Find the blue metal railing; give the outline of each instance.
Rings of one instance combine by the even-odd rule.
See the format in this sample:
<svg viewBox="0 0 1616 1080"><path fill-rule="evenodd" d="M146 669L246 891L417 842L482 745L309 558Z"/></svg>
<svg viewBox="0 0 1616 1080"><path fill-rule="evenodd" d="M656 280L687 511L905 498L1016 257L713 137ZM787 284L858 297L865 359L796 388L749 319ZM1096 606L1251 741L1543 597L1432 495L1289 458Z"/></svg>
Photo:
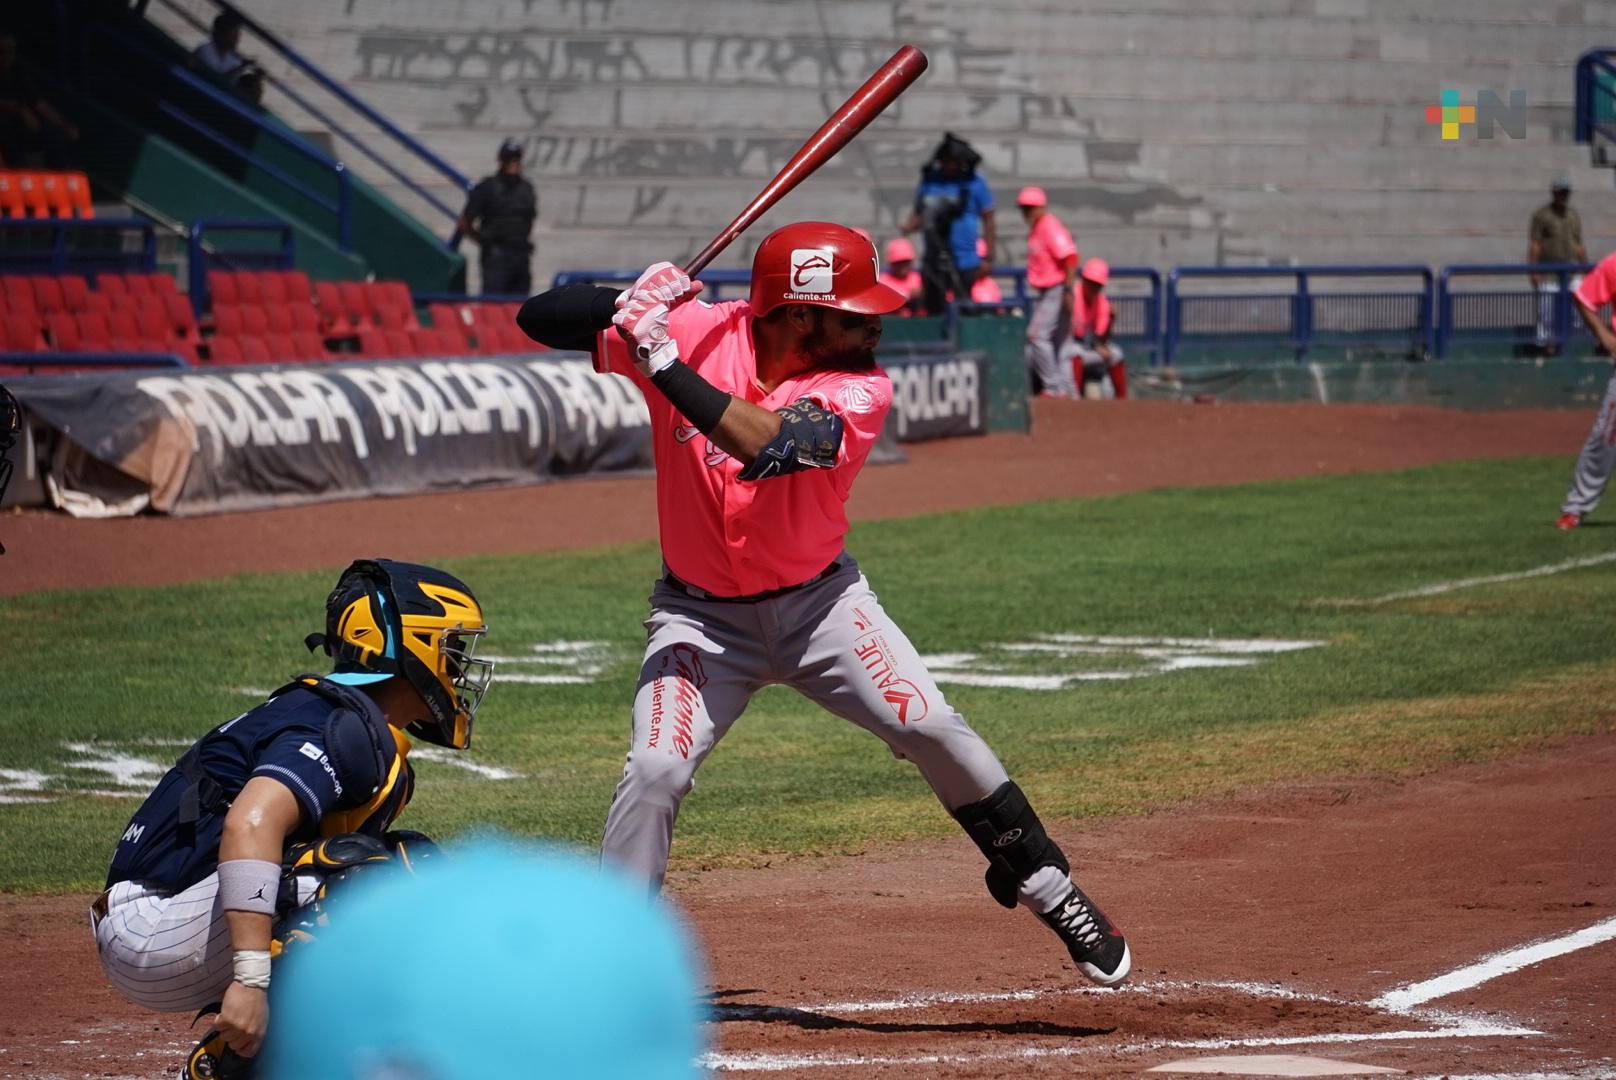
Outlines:
<svg viewBox="0 0 1616 1080"><path fill-rule="evenodd" d="M245 28L348 108L372 124L406 152L446 179L460 192L469 192L473 184L467 177L309 61L280 38L235 5L224 0L210 0L220 11L232 13L241 19ZM451 249L459 243L458 210L449 206L389 161L352 131L340 124L281 79L266 74L267 81L345 142L352 146L401 184L456 225L445 246ZM164 6L205 34L207 30L185 10L170 0L160 0Z"/></svg>
<svg viewBox="0 0 1616 1080"><path fill-rule="evenodd" d="M207 271L213 269L288 270L294 268L295 252L293 231L288 224L278 221L215 220L201 219L193 223L188 233L188 256L189 296L193 309L199 316L211 307L211 298L207 283ZM253 238L247 246L231 246L223 240L223 236Z"/></svg>
<svg viewBox="0 0 1616 1080"><path fill-rule="evenodd" d="M645 270L641 268L619 268L564 270L557 273L552 280L552 288L576 284L591 284L628 287L634 283ZM730 288L744 291L750 287L750 271L742 269L708 269L701 271L697 278L706 286L702 296L709 300L736 299L734 295L727 295Z"/></svg>
<svg viewBox="0 0 1616 1080"><path fill-rule="evenodd" d="M1575 138L1578 143L1591 143L1596 134L1616 143L1616 50L1596 49L1584 53L1577 63L1575 77Z"/></svg>
<svg viewBox="0 0 1616 1080"><path fill-rule="evenodd" d="M1444 267L1438 276L1436 356L1445 357L1454 342L1476 342L1530 346L1555 353L1569 345L1577 328L1576 310L1571 297L1578 276L1592 268L1582 264L1510 264L1463 264ZM1514 287L1457 289L1455 278L1505 278L1515 283Z"/></svg>
<svg viewBox="0 0 1616 1080"><path fill-rule="evenodd" d="M171 353L127 352L103 352L99 353L65 352L32 353L0 351L0 367L12 368L19 367L26 368L29 374L37 374L40 368L49 369L90 367L116 369L131 367L156 368L188 368L193 367L183 356Z"/></svg>
<svg viewBox="0 0 1616 1080"><path fill-rule="evenodd" d="M345 253L353 251L352 181L345 166L298 136L267 120L266 115L208 80L106 27L95 24L90 33L117 41L117 48L134 51L183 87L191 98L182 100L158 87L143 87L151 94L158 112L286 187L335 219L337 247ZM323 193L194 114L189 101L203 100L246 123L256 132L271 137L333 179L334 195Z"/></svg>
<svg viewBox="0 0 1616 1080"><path fill-rule="evenodd" d="M91 273L99 271L152 271L156 269L156 243L154 226L149 222L137 219L26 219L0 218L0 271L14 273Z"/></svg>
<svg viewBox="0 0 1616 1080"><path fill-rule="evenodd" d="M1313 345L1324 343L1406 346L1417 356L1431 355L1434 345L1434 276L1428 267L1403 264L1379 265L1322 265L1287 267L1177 267L1167 277L1162 362L1173 365L1185 342L1212 348L1267 346L1293 349L1299 363ZM1319 292L1313 287L1317 278L1360 278L1413 277L1419 280L1419 289L1391 291ZM1183 291L1186 279L1291 278L1289 291L1257 292Z"/></svg>

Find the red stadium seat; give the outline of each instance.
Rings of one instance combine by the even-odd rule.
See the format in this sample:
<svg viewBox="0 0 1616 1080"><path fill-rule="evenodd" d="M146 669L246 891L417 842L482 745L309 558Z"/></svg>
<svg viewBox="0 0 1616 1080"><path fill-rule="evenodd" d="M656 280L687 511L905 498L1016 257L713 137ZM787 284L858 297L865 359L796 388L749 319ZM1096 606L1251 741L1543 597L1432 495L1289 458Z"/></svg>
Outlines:
<svg viewBox="0 0 1616 1080"><path fill-rule="evenodd" d="M109 328L111 343L119 350L138 351L143 343L140 323L132 306L113 308L109 316L103 316Z"/></svg>
<svg viewBox="0 0 1616 1080"><path fill-rule="evenodd" d="M234 272L219 270L208 270L207 275L207 283L212 307L216 309L221 305L233 305L241 302L236 287Z"/></svg>
<svg viewBox="0 0 1616 1080"><path fill-rule="evenodd" d="M418 328L412 331L406 331L410 338L417 355L425 357L438 357L446 355L446 351L443 338L439 331L431 328Z"/></svg>
<svg viewBox="0 0 1616 1080"><path fill-rule="evenodd" d="M253 364L266 364L274 362L269 348L265 341L258 337L243 335L237 339L242 355L244 363Z"/></svg>
<svg viewBox="0 0 1616 1080"><path fill-rule="evenodd" d="M285 306L291 321L292 331L298 333L318 333L321 328L320 312L308 301L294 301Z"/></svg>
<svg viewBox="0 0 1616 1080"><path fill-rule="evenodd" d="M49 210L49 216L60 218L73 218L73 203L66 189L63 174L56 172L42 172L37 175L43 199Z"/></svg>
<svg viewBox="0 0 1616 1080"><path fill-rule="evenodd" d="M261 337L271 331L268 314L263 307L248 304L243 304L239 309L242 323L243 334Z"/></svg>
<svg viewBox="0 0 1616 1080"><path fill-rule="evenodd" d="M274 362L279 363L294 362L304 359L299 346L291 334L287 333L272 333L264 336L263 340Z"/></svg>
<svg viewBox="0 0 1616 1080"><path fill-rule="evenodd" d="M52 275L36 275L30 278L38 310L47 312L68 310L63 294L60 279Z"/></svg>
<svg viewBox="0 0 1616 1080"><path fill-rule="evenodd" d="M48 218L51 214L51 209L39 172L15 172L11 175L16 177L21 188L23 200L27 207L29 216L36 218Z"/></svg>
<svg viewBox="0 0 1616 1080"><path fill-rule="evenodd" d="M7 217L20 218L27 216L27 208L17 174L0 170L0 214Z"/></svg>
<svg viewBox="0 0 1616 1080"><path fill-rule="evenodd" d="M127 298L116 294L109 294L102 292L92 291L85 294L81 303L77 306L76 311L94 311L105 315L109 314L115 306L124 306L127 302Z"/></svg>
<svg viewBox="0 0 1616 1080"><path fill-rule="evenodd" d="M443 342L444 355L451 356L463 356L472 354L472 350L469 340L460 328L452 325L440 328L434 327Z"/></svg>
<svg viewBox="0 0 1616 1080"><path fill-rule="evenodd" d="M450 303L438 302L433 302L427 307L433 328L442 329L452 326L464 332L469 323L465 315L465 306Z"/></svg>
<svg viewBox="0 0 1616 1080"><path fill-rule="evenodd" d="M284 289L288 302L294 303L305 302L312 302L314 294L308 275L302 270L288 270L281 272Z"/></svg>
<svg viewBox="0 0 1616 1080"><path fill-rule="evenodd" d="M98 312L81 312L75 317L79 328L81 343L80 347L87 351L109 351L112 347L112 334L109 321L106 315Z"/></svg>
<svg viewBox="0 0 1616 1080"><path fill-rule="evenodd" d="M64 302L64 308L71 311L82 310L87 306L87 300L89 293L88 284L83 276L71 274L58 276Z"/></svg>
<svg viewBox="0 0 1616 1080"><path fill-rule="evenodd" d="M38 307L31 289L24 280L16 288L0 287L0 309L8 313L8 317L14 317L36 323L40 321Z"/></svg>
<svg viewBox="0 0 1616 1080"><path fill-rule="evenodd" d="M229 306L216 306L213 315L214 328L216 333L233 338L239 335L242 331L242 309L234 304Z"/></svg>
<svg viewBox="0 0 1616 1080"><path fill-rule="evenodd" d="M154 275L139 273L129 273L124 275L124 280L127 288L131 295L142 297L152 296L155 292L155 286L153 282Z"/></svg>
<svg viewBox="0 0 1616 1080"><path fill-rule="evenodd" d="M293 318L289 309L282 303L266 303L262 307L269 332L279 334L291 334L294 330Z"/></svg>
<svg viewBox="0 0 1616 1080"><path fill-rule="evenodd" d="M103 271L96 274L94 285L96 291L103 294L116 295L127 295L130 291L122 273L113 271Z"/></svg>
<svg viewBox="0 0 1616 1080"><path fill-rule="evenodd" d="M166 312L152 305L138 305L135 309L135 315L141 338L154 345L165 345L173 339L175 335Z"/></svg>
<svg viewBox="0 0 1616 1080"><path fill-rule="evenodd" d="M359 328L358 334L361 354L368 358L378 358L390 355L386 338L380 330L368 326Z"/></svg>
<svg viewBox="0 0 1616 1080"><path fill-rule="evenodd" d="M8 274L0 277L0 291L5 293L11 306L17 306L25 300L28 307L38 309L31 280L24 275Z"/></svg>
<svg viewBox="0 0 1616 1080"><path fill-rule="evenodd" d="M82 334L76 317L63 312L51 312L44 316L45 322L52 346L59 351L79 351L82 343Z"/></svg>
<svg viewBox="0 0 1616 1080"><path fill-rule="evenodd" d="M266 305L278 305L283 304L288 300L284 279L279 271L262 271L254 274L262 301Z"/></svg>
<svg viewBox="0 0 1616 1080"><path fill-rule="evenodd" d="M261 283L255 271L237 271L232 274L239 303L246 304L257 304L263 301ZM244 344L244 352L248 351Z"/></svg>
<svg viewBox="0 0 1616 1080"><path fill-rule="evenodd" d="M199 330L195 316L188 298L176 293L163 297L164 312L171 329L171 335L183 341L194 342L199 338Z"/></svg>
<svg viewBox="0 0 1616 1080"><path fill-rule="evenodd" d="M0 351L32 352L43 351L47 347L32 309L28 309L26 316L7 308L0 308Z"/></svg>
<svg viewBox="0 0 1616 1080"><path fill-rule="evenodd" d="M92 220L95 216L91 187L87 176L82 172L73 171L62 174L63 188L66 194L70 216Z"/></svg>
<svg viewBox="0 0 1616 1080"><path fill-rule="evenodd" d="M332 359L323 339L318 332L303 331L293 334L301 359L318 362Z"/></svg>
<svg viewBox="0 0 1616 1080"><path fill-rule="evenodd" d="M376 325L364 282L344 281L336 283L341 299L341 307L354 326Z"/></svg>
<svg viewBox="0 0 1616 1080"><path fill-rule="evenodd" d="M209 352L210 363L236 365L244 362L241 348L237 340L231 337L215 336L205 342Z"/></svg>
<svg viewBox="0 0 1616 1080"><path fill-rule="evenodd" d="M376 313L378 324L412 330L420 325L416 316L414 304L406 284L401 281L391 280L365 283L365 287L370 309ZM387 314L388 321L381 321L384 310Z"/></svg>
<svg viewBox="0 0 1616 1080"><path fill-rule="evenodd" d="M171 295L178 295L178 289L174 277L165 273L126 274L126 280L131 291L139 294L160 296Z"/></svg>
<svg viewBox="0 0 1616 1080"><path fill-rule="evenodd" d="M402 358L409 358L417 355L414 343L411 339L409 332L401 329L389 329L385 328L381 331L386 341L387 355Z"/></svg>

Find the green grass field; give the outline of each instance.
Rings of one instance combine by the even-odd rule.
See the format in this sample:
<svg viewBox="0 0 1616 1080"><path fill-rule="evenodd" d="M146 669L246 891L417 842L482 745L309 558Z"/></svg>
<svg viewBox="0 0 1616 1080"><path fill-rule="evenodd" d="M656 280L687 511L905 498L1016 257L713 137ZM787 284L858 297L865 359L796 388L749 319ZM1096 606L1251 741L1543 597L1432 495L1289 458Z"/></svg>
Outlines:
<svg viewBox="0 0 1616 1080"><path fill-rule="evenodd" d="M1459 579L1505 574L1616 551L1616 528L1551 529L1569 458L1461 463L1406 472L1066 501L860 525L849 541L887 609L922 650L980 674L1066 680L1054 691L943 683L943 690L994 746L1046 817L1131 813L1247 784L1297 776L1409 769L1501 755L1556 735L1616 729L1611 626L1616 604L1616 562L1378 605L1340 603ZM321 572L238 578L170 588L59 592L0 600L0 890L59 891L98 888L113 845L138 799L189 739L254 703L244 689L269 690L312 663L300 639L319 626L325 594L348 556L382 552L338 552ZM494 680L468 761L519 775L496 779L440 760L419 761L420 787L404 823L447 838L484 824L581 845L595 844L621 764L656 550L642 545L561 555L462 559L445 564L480 592L492 626L487 652L515 659L500 675L569 674L589 681L557 685ZM777 687L765 692L705 766L681 816L675 867L757 862L797 853L855 851L871 843L952 833L954 827L910 766L895 761L875 739ZM1174 656L1200 662L1221 638L1319 643L1296 651L1248 655L1253 664L1162 670ZM1190 644L1060 643L1058 634L1204 639ZM561 641L600 643L569 653L534 648ZM1133 678L1081 679L1099 671Z"/></svg>

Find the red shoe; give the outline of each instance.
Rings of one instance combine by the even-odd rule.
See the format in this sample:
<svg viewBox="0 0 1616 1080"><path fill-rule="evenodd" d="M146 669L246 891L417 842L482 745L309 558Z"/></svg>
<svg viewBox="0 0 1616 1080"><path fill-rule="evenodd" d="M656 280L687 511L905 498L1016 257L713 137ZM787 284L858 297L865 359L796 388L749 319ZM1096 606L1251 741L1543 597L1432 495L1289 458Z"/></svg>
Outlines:
<svg viewBox="0 0 1616 1080"><path fill-rule="evenodd" d="M1571 530L1579 527L1581 520L1581 515L1573 512L1562 513L1555 523L1556 528L1562 530Z"/></svg>

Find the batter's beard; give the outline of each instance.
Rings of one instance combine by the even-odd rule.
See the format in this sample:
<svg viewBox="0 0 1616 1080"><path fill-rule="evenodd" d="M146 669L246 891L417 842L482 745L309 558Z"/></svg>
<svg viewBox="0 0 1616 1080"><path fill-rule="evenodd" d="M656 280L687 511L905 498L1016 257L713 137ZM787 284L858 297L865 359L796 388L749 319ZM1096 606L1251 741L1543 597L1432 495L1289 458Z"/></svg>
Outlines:
<svg viewBox="0 0 1616 1080"><path fill-rule="evenodd" d="M824 312L815 310L814 328L803 339L801 351L810 361L812 369L860 372L874 369L877 363L873 346L839 350L830 345L824 329Z"/></svg>

